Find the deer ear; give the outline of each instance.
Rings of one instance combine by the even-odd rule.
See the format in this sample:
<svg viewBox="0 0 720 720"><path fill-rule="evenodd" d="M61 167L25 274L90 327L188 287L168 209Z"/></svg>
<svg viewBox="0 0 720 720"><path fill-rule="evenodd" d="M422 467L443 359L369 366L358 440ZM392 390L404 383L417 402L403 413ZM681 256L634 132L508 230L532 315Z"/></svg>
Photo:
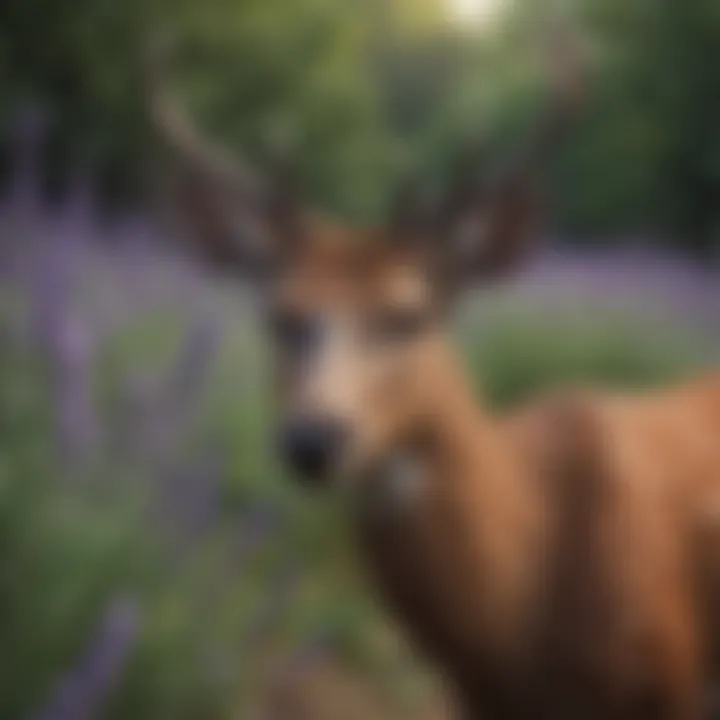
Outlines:
<svg viewBox="0 0 720 720"><path fill-rule="evenodd" d="M184 241L194 255L214 269L236 275L244 279L262 279L269 273L286 250L300 234L300 213L295 203L280 196L276 197L256 185L252 185L234 173L217 172L218 168L211 167L185 157L175 148L171 148L159 173L159 185L162 189L162 213L174 236Z"/></svg>
<svg viewBox="0 0 720 720"><path fill-rule="evenodd" d="M299 219L299 209L294 196L285 185L286 178L276 178L274 183L264 183L237 159L213 145L202 137L171 97L166 80L167 48L157 43L149 48L146 60L146 96L151 123L165 152L161 174L162 199L165 218L171 220L173 230L190 241L197 255L214 267L247 277L262 275L272 264L284 244L288 243L296 232Z"/></svg>

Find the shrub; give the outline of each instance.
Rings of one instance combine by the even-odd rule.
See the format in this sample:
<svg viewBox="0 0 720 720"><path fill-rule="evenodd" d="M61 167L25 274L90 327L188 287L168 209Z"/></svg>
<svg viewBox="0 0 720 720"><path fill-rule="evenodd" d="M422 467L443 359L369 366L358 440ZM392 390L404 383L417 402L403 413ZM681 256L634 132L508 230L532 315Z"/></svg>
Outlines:
<svg viewBox="0 0 720 720"><path fill-rule="evenodd" d="M544 311L541 319L526 310L521 312L501 313L470 331L464 341L468 347L472 370L478 382L496 406L507 406L526 398L534 393L566 384L580 382L619 389L647 387L670 381L698 363L700 356L699 348L672 334L662 334L639 321L594 315L590 323L587 316L580 318Z"/></svg>

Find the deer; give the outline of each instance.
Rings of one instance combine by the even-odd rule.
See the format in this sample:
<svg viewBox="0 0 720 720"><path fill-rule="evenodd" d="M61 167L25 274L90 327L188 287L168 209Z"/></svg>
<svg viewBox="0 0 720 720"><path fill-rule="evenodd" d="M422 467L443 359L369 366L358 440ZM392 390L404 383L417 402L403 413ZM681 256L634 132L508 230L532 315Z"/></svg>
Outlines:
<svg viewBox="0 0 720 720"><path fill-rule="evenodd" d="M420 653L436 668L464 719L692 720L707 716L720 656L720 377L713 373L678 382L673 388L637 391L584 386L555 388L506 411L495 411L473 386L449 332L454 309L467 290L517 273L532 250L542 217L541 174L547 155L563 138L580 105L582 75L566 56L552 72L547 103L522 150L496 173L476 166L465 171L432 203L411 187L402 189L385 225L375 229L352 229L305 205L283 172L264 179L202 135L169 88L167 61L156 54L148 67L148 113L170 164L174 205L196 256L210 267L252 284L262 298L262 316L275 361L278 451L292 478L317 492L340 492L346 505L361 564L382 603Z"/></svg>

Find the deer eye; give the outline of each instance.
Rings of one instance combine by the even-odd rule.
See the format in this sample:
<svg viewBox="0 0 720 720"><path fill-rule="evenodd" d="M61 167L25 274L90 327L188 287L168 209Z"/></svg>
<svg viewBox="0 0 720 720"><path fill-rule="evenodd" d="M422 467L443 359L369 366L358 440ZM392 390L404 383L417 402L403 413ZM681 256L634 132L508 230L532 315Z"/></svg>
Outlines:
<svg viewBox="0 0 720 720"><path fill-rule="evenodd" d="M425 325L425 317L423 313L417 310L395 310L379 316L373 320L370 330L370 334L375 341L382 342L394 342L413 339L421 332Z"/></svg>
<svg viewBox="0 0 720 720"><path fill-rule="evenodd" d="M285 348L296 352L308 350L316 343L319 336L320 324L315 318L292 311L282 309L273 311L270 315L268 326L273 340Z"/></svg>

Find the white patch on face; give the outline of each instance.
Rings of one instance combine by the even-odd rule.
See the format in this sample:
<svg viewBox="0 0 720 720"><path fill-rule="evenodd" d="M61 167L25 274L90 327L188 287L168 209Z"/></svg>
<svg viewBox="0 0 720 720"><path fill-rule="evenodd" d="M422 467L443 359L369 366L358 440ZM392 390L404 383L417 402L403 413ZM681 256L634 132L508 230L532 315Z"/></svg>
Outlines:
<svg viewBox="0 0 720 720"><path fill-rule="evenodd" d="M322 340L306 366L299 399L301 407L340 419L352 419L356 399L355 395L356 383L352 382L357 358L351 329L344 318L330 316L323 321L321 332Z"/></svg>

